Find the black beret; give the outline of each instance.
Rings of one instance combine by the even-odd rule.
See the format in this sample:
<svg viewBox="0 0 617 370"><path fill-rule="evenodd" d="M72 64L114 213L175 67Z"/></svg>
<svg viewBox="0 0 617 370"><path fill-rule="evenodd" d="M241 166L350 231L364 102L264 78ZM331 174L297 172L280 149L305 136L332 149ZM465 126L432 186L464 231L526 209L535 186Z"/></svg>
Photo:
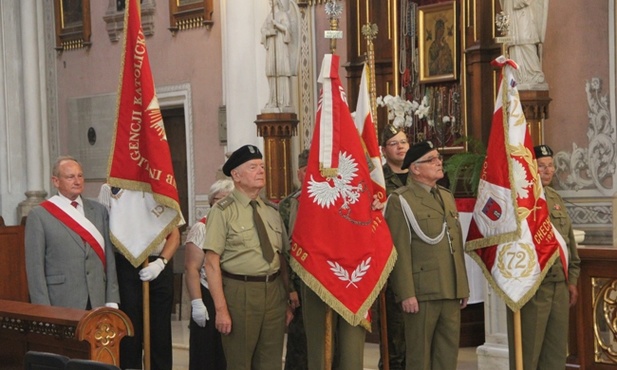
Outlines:
<svg viewBox="0 0 617 370"><path fill-rule="evenodd" d="M298 156L298 168L306 167L308 163L309 151L308 149L304 149Z"/></svg>
<svg viewBox="0 0 617 370"><path fill-rule="evenodd" d="M544 157L553 157L553 152L549 146L545 145L539 145L534 147L534 150L536 159Z"/></svg>
<svg viewBox="0 0 617 370"><path fill-rule="evenodd" d="M433 143L429 141L423 141L418 143L417 143L410 147L406 154L401 168L404 169L408 168L411 164L420 158L427 153L435 149Z"/></svg>
<svg viewBox="0 0 617 370"><path fill-rule="evenodd" d="M262 159L263 157L261 153L257 147L252 145L244 145L232 153L231 155L225 163L222 168L223 172L226 176L231 176L231 171L242 164L250 160L255 159Z"/></svg>
<svg viewBox="0 0 617 370"><path fill-rule="evenodd" d="M380 143L381 146L386 146L387 141L393 137L397 134L402 131L402 129L396 127L391 124L387 124L381 132Z"/></svg>

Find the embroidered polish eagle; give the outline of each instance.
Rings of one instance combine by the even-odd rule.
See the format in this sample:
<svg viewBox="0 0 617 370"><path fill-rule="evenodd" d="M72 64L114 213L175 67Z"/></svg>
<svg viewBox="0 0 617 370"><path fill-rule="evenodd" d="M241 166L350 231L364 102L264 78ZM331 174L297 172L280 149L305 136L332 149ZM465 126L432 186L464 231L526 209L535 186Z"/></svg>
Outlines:
<svg viewBox="0 0 617 370"><path fill-rule="evenodd" d="M341 210L347 210L351 204L356 203L359 199L361 193L365 190L365 186L361 183L357 185L352 185L352 180L358 176L358 166L353 157L345 152L340 152L339 157L339 164L337 176L332 177L326 177L324 181L316 181L312 174L308 184L308 188L309 198L313 198L313 202L317 203L321 208L328 208L334 205L340 196L344 202L341 206Z"/></svg>

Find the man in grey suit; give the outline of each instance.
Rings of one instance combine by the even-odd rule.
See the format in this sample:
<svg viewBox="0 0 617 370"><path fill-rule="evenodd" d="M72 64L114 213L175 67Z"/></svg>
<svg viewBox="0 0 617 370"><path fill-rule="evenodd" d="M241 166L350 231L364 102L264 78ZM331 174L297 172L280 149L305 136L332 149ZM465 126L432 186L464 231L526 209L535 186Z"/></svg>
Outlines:
<svg viewBox="0 0 617 370"><path fill-rule="evenodd" d="M83 171L80 164L73 157L63 156L56 161L52 170L52 183L59 193L43 202L29 213L26 223L25 236L26 268L31 303L85 309L89 309L104 306L118 308L119 296L114 254L109 236L109 221L107 209L99 203L80 197L84 187Z"/></svg>

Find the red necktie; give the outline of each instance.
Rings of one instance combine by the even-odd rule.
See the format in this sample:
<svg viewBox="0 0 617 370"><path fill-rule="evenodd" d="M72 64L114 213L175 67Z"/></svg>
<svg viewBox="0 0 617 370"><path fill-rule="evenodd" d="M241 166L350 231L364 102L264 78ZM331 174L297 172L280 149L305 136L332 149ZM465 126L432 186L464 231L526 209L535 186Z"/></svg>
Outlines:
<svg viewBox="0 0 617 370"><path fill-rule="evenodd" d="M77 208L79 204L78 202L74 201L72 201L71 204L74 208Z"/></svg>

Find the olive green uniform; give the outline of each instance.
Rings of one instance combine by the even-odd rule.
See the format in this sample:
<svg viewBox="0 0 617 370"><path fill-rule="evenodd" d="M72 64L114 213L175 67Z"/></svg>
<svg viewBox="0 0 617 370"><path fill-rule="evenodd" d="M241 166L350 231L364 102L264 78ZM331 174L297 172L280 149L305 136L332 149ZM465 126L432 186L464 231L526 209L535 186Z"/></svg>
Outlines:
<svg viewBox="0 0 617 370"><path fill-rule="evenodd" d="M429 191L429 187L412 180L410 184L393 192L389 198L385 216L399 257L389 278L398 301L413 297L417 298L419 305L419 313L403 313L405 324L406 356L411 361L406 361L406 370L456 370L460 331L460 301L470 295L465 266L462 232L454 199L451 193L443 187L437 187L443 206ZM422 240L406 221L400 202L401 197L407 201L423 233L432 239L440 234L445 220L451 241L451 245L446 234L438 243L431 245Z"/></svg>
<svg viewBox="0 0 617 370"><path fill-rule="evenodd" d="M307 349L306 337L303 320L303 309L302 304L294 311L294 317L288 326L287 331L287 339L285 361L285 370L304 370L308 369ZM298 190L281 201L278 208L281 217L289 235L292 235L297 214L298 204L298 199L302 191ZM290 273L291 289L300 292L302 283L301 279L292 271ZM285 258L290 258L287 254Z"/></svg>
<svg viewBox="0 0 617 370"><path fill-rule="evenodd" d="M569 295L568 284L573 285L577 284L580 271L580 259L578 254L571 221L568 215L563 200L553 188L546 186L544 188L549 210L550 220L564 239L568 248L569 257L568 278L566 279L561 259L557 258L549 270L536 293L521 309L521 324L523 363L523 370L561 370L565 368L567 353L567 346L569 319ZM515 365L512 311L508 309L508 333L510 357L510 368L515 370Z"/></svg>
<svg viewBox="0 0 617 370"><path fill-rule="evenodd" d="M386 295L386 321L388 346L389 370L401 370L405 369L405 336L403 312L400 303L397 301L390 282L386 287L385 293ZM398 174L394 172L388 164L384 164L383 169L387 195L389 195L397 189L412 182L407 174L406 184L402 182ZM377 318L377 326L380 336L380 341L387 340L381 337L381 320ZM383 368L383 355L381 355L378 366L380 370Z"/></svg>
<svg viewBox="0 0 617 370"><path fill-rule="evenodd" d="M216 204L209 213L205 239L203 248L219 254L222 274L223 289L232 322L231 334L222 336L222 342L226 358L228 370L263 370L280 369L283 349L287 295L282 278L277 275L280 267L280 258L276 256L270 264L263 258L258 235L253 219L253 210L249 203L251 199L236 188L230 195ZM289 249L289 240L280 216L275 208L258 199L258 212L267 230L268 237L275 252L282 253ZM261 277L274 274L275 278L260 282L242 281L230 277L229 273L240 276Z"/></svg>

